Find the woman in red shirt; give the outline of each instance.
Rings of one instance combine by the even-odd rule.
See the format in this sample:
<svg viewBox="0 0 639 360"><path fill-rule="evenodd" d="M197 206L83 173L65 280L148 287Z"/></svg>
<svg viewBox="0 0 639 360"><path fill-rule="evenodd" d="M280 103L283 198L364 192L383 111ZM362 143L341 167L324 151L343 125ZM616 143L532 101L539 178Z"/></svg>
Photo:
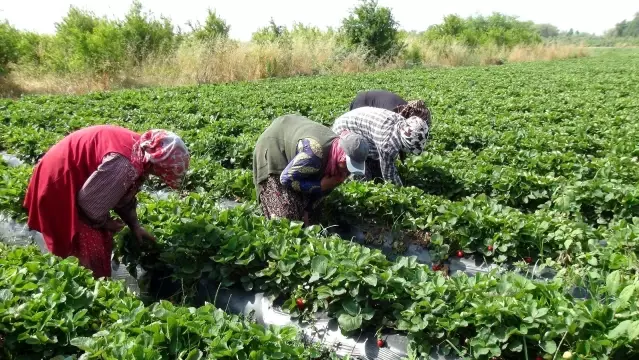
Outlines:
<svg viewBox="0 0 639 360"><path fill-rule="evenodd" d="M137 218L135 197L145 179L151 174L159 177L171 188L178 189L189 165L190 157L184 142L174 133L163 130L151 130L141 135L121 127L106 125L98 125L79 130L68 135L48 151L35 167L26 194L24 204L28 214L28 227L41 233L50 252L61 257L76 256L82 265L92 270L95 277L109 277L111 273L110 265L113 235L127 225L139 241L153 241L154 237L141 227ZM113 219L109 214L113 209L121 220Z"/></svg>

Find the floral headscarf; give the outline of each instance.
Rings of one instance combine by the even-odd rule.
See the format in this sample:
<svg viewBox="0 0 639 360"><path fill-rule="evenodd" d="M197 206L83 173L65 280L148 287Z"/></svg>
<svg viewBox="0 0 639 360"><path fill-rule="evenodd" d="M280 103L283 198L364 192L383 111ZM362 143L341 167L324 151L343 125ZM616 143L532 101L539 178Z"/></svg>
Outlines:
<svg viewBox="0 0 639 360"><path fill-rule="evenodd" d="M134 145L133 154L133 161L141 165L145 168L150 167L153 174L159 177L170 187L174 189L178 189L188 169L190 160L190 156L185 144L179 136L172 132L159 129L155 129L146 132L142 135L139 141Z"/></svg>
<svg viewBox="0 0 639 360"><path fill-rule="evenodd" d="M421 154L428 139L429 131L429 127L428 123L419 117L413 116L399 123L399 129L400 137L404 151L416 155Z"/></svg>
<svg viewBox="0 0 639 360"><path fill-rule="evenodd" d="M414 100L407 103L408 104L398 106L395 110L395 112L401 115L408 120L411 117L417 117L421 119L426 122L429 127L431 123L431 114L429 109L425 105L424 101L420 100Z"/></svg>

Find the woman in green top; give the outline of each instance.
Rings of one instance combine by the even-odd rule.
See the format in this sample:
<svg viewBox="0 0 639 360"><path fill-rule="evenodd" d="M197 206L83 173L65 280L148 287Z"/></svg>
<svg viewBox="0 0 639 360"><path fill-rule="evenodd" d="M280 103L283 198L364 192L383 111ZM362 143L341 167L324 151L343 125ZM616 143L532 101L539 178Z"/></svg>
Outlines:
<svg viewBox="0 0 639 360"><path fill-rule="evenodd" d="M338 136L329 128L304 117L296 115L286 115L274 120L258 139L253 156L253 176L258 202L267 218L282 217L303 222L309 226L309 213L313 210L320 199L341 183L351 174L364 175L365 163L368 153L368 143L362 136L352 133L344 132Z"/></svg>

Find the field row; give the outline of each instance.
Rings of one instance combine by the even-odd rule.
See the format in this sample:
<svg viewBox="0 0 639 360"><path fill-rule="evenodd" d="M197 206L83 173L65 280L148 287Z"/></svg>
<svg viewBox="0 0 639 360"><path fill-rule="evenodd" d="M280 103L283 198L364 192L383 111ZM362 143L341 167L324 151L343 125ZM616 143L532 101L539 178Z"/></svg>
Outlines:
<svg viewBox="0 0 639 360"><path fill-rule="evenodd" d="M147 307L119 281L95 280L90 272L79 265L76 259L60 259L51 255L41 255L36 247L13 248L0 244L0 334L4 334L0 348L0 356L7 360L66 359L72 356L110 360L127 359L151 360L164 359L270 359L274 356L290 359L331 359L335 357L318 348L303 346L294 327L262 327L245 318L229 315L209 304L198 308L175 306L165 300Z"/></svg>
<svg viewBox="0 0 639 360"><path fill-rule="evenodd" d="M538 229L537 218L524 225L507 214L500 222L504 226L524 233L537 230L558 237L546 244L550 248L556 244L568 245L570 251L558 250L557 260L572 263L572 267L562 272L551 282L532 281L514 273L448 277L415 262L415 258L403 258L391 262L380 252L333 237L322 237L315 228L304 232L299 224L294 225L284 221L268 221L255 214L251 206L225 211L217 210L215 200L209 194L193 194L180 199L156 200L142 196L139 214L141 222L158 237L157 247L139 249L126 232L121 235L116 246L118 257L132 269L138 264L148 271L169 272L188 289L202 278L220 281L226 286L243 285L245 289L262 291L286 299L284 306L292 315L310 319L315 311L325 309L338 320L342 330L348 332L366 328L377 331L397 330L409 333L413 350L423 354L433 351L433 345L449 340L436 350L445 353L460 351L459 355L515 357L523 351L523 343L529 353L554 353L557 347L587 356L631 354L636 338L622 331L636 304L626 294L637 287L635 280L638 226L634 224L619 224L610 231L605 248L599 244L597 234L579 232L548 215L545 229ZM478 217L471 215L454 222L445 213L433 235L433 242L443 247L453 245L457 239L469 238L465 233L474 230L492 231L505 237L505 229L494 228L504 210L498 206L493 213ZM574 285L587 289L590 298L583 300L574 299L569 293ZM494 243L493 256L508 255L511 249L506 242ZM341 196L366 185L350 183ZM359 194L373 202L370 208L378 208L374 194ZM607 337L618 325L620 334L612 341ZM478 233L470 237L480 242L491 237ZM295 305L298 298L304 299L306 306L302 311ZM368 189L372 191L394 190L387 186ZM507 326L497 320L505 316L510 319ZM408 199L418 199L417 195L398 194ZM24 169L5 169L15 174ZM412 204L418 210L427 204ZM605 321L599 317L607 313Z"/></svg>
<svg viewBox="0 0 639 360"><path fill-rule="evenodd" d="M543 262L556 267L589 261L589 254L602 249L601 242L611 243L621 238L622 230L631 219L616 220L598 229L573 219L561 212L551 209L544 209L529 213L523 213L516 209L501 205L498 201L484 196L469 197L456 201L451 201L439 196L429 195L416 188L397 188L391 185L378 185L350 182L342 186L325 200L321 217L324 223L349 222L353 219L367 219L382 228L400 230L405 237L404 241L424 240L425 231L429 232L429 248L435 262L444 260L461 250L466 254L478 254L499 263L509 261ZM31 169L27 165L13 168L0 165L0 210L23 222L25 215L21 206ZM225 196L252 196L253 188L249 171L221 170L212 178L206 179L207 188L204 193L215 199ZM618 256L613 266L605 262L598 265L605 269L632 268L631 264L637 259L632 253ZM638 250L634 244L627 250ZM422 238L415 240L411 233ZM628 209L624 205L619 209Z"/></svg>
<svg viewBox="0 0 639 360"><path fill-rule="evenodd" d="M483 68L397 71L362 75L291 79L174 89L150 89L69 97L28 97L16 101L0 100L0 148L29 162L13 169L0 164L0 210L23 222L22 198L33 164L46 149L70 131L93 124L113 123L141 131L161 126L182 134L194 157L182 195L161 201L140 193L139 221L159 238L157 245L138 249L126 231L118 236L116 255L132 269L139 263L146 271L169 273L187 289L202 277L278 296L292 316L310 321L316 310L327 310L347 334L363 328L382 333L395 330L408 334L413 354L423 355L435 350L479 359L545 356L548 360L567 350L587 359L635 357L639 348L636 293L639 244L639 168L638 164L639 110L639 60L624 53L571 61ZM411 242L427 243L436 265L450 257L472 254L497 263L514 263L519 271L450 277L404 256L391 261L379 251L285 221L269 221L258 215L250 170L252 150L257 137L273 118L294 111L329 124L345 110L356 91L367 88L388 88L410 98L424 98L434 113L434 127L426 153L399 166L407 187L347 181L324 200L320 216L322 225L360 221L396 234L405 246ZM553 267L558 275L551 281L530 280L526 275L532 265ZM221 197L244 200L246 205L222 212L215 206ZM588 296L578 299L572 295L575 286ZM149 189L162 188L157 181L150 182ZM178 294L188 303L191 292Z"/></svg>

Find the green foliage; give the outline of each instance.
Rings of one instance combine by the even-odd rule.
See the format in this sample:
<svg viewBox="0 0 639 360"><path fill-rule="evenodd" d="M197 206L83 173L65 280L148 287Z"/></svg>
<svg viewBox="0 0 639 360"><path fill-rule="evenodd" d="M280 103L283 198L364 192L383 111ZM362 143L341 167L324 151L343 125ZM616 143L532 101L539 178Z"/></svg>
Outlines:
<svg viewBox="0 0 639 360"><path fill-rule="evenodd" d="M9 71L8 67L9 63L16 62L19 56L18 46L20 37L19 32L8 23L8 21L0 21L0 76L5 75Z"/></svg>
<svg viewBox="0 0 639 360"><path fill-rule="evenodd" d="M424 33L427 40L434 41L458 41L465 45L473 47L484 45L492 45L510 47L517 45L524 45L537 44L541 42L541 37L539 32L532 22L523 22L518 20L517 17L504 15L499 13L494 13L487 17L482 16L470 17L464 19L456 15L449 15L444 18L444 23L432 26Z"/></svg>
<svg viewBox="0 0 639 360"><path fill-rule="evenodd" d="M121 31L124 42L124 49L127 56L132 56L133 61L138 64L152 54L160 55L167 52L173 48L175 37L173 30L173 26L168 18L154 19L150 13L143 13L142 4L137 0L135 0L121 25Z"/></svg>
<svg viewBox="0 0 639 360"><path fill-rule="evenodd" d="M389 8L378 6L377 0L361 0L360 5L354 8L349 16L343 20L341 29L340 29L348 45L352 47L362 47L370 51L372 56L377 58L396 55L401 49L403 45L399 40L398 35L398 24L395 20Z"/></svg>
<svg viewBox="0 0 639 360"><path fill-rule="evenodd" d="M551 24L536 24L536 27L541 37L544 38L554 37L559 35L559 29L555 26Z"/></svg>
<svg viewBox="0 0 639 360"><path fill-rule="evenodd" d="M230 25L227 24L225 20L220 17L215 11L208 9L207 16L204 25L198 23L194 25L189 23L188 25L190 26L192 31L192 35L197 39L201 41L207 41L220 38L227 38L230 30Z"/></svg>
<svg viewBox="0 0 639 360"><path fill-rule="evenodd" d="M401 257L391 262L378 251L334 237L322 237L314 227L303 231L300 224L285 220L271 221L253 215L251 207L219 211L206 195L191 194L187 198L148 202L141 206L140 215L158 237L158 241L143 249L136 249L128 232L119 240L117 246L124 261L133 265L140 263L145 269L156 270L165 267L172 269L174 278L184 281L184 289L204 277L222 282L224 286L242 285L245 289L263 291L285 300L282 307L294 317L306 319L318 310L327 310L330 316L336 319L344 332L351 333L361 328L384 330L391 329L406 332L411 340L411 347L422 356L436 350L445 354L461 351L458 355L481 354L481 359L497 356L512 358L522 355L526 343L528 352L544 354L571 349L582 356L629 355L636 349L639 334L621 331L639 304L636 299L629 296L639 284L626 268L606 273L590 267L586 280L582 279L575 284L593 286L592 299L578 300L567 294L573 284L571 278L579 267L561 272L554 281L534 281L513 273L447 277L420 264L412 257ZM615 306L598 301L605 298L618 299ZM604 250L595 254L598 259L609 261ZM615 264L631 263L634 258L613 260ZM305 306L302 310L295 304L298 298L304 299ZM507 221L516 228L517 220L511 218ZM590 348L583 348L581 342L591 342ZM553 234L567 230L555 227ZM609 339L613 330L620 333ZM494 209L493 217L503 209ZM631 227L635 237L638 227ZM621 247L615 247L619 255Z"/></svg>
<svg viewBox="0 0 639 360"><path fill-rule="evenodd" d="M272 80L258 82L98 93L81 96L42 96L0 101L0 146L33 164L46 149L68 133L83 126L104 123L122 125L138 131L161 127L178 132L194 154L183 195L159 201L140 195L140 222L157 236L158 241L139 248L125 230L115 243L119 258L128 265L171 270L175 279L191 285L205 277L279 296L292 317L308 320L315 310L325 310L348 333L360 329L400 331L409 335L412 351L418 357L433 350L475 358L521 358L572 351L579 358L635 358L639 347L636 325L639 228L638 155L639 124L636 120L639 77L636 52L617 51L590 58L545 63L509 64L501 67L390 71L372 74ZM408 257L388 258L380 252L285 220L268 221L256 214L250 168L253 142L274 117L284 113L300 113L328 125L345 110L358 90L381 86L410 98L424 98L434 114L433 132L426 153L409 158L399 169L407 187L354 182L343 184L325 200L325 226L342 219L377 225L409 243L427 244L435 262L444 261L459 250L504 266L514 262L514 272L447 277ZM125 344L156 340L146 351L164 347L170 340L165 332L155 332L156 311L169 305L140 308L141 321L130 317L108 328L115 332L73 342L93 354L105 348L114 356L133 357ZM0 167L0 209L14 217L25 216L19 207L29 174L29 165L17 168ZM28 333L12 344L28 351L26 341L46 341L26 320L11 318L17 333ZM246 206L228 211L218 210L218 196L246 199ZM555 269L559 275L552 281L531 280L525 276L539 267ZM60 339L68 335L56 316L45 328ZM573 285L582 288L590 297L582 300L571 296ZM191 339L199 335L170 315ZM308 305L301 311L294 302L302 296ZM3 272L0 277L16 283L23 281ZM173 312L195 322L181 307ZM65 314L72 304L56 304ZM27 272L34 264L13 266ZM32 289L24 297L38 299ZM194 351L194 343L179 350ZM40 266L50 260L34 259Z"/></svg>
<svg viewBox="0 0 639 360"><path fill-rule="evenodd" d="M46 67L49 63L56 50L54 48L55 36L51 35L44 35L31 32L22 32L20 36L20 40L18 44L19 60L18 59L20 65L33 65L37 67Z"/></svg>
<svg viewBox="0 0 639 360"><path fill-rule="evenodd" d="M103 18L96 17L93 13L73 7L71 7L68 13L62 21L56 25L56 34L55 43L56 53L53 60L55 70L68 71L82 69L95 69L98 73L118 71L125 62L125 47L123 34L117 22Z"/></svg>
<svg viewBox="0 0 639 360"><path fill-rule="evenodd" d="M268 25L259 29L252 34L252 41L258 44L273 43L285 43L289 41L289 32L286 26L277 25L272 17Z"/></svg>
<svg viewBox="0 0 639 360"><path fill-rule="evenodd" d="M41 255L36 247L11 248L0 243L0 341L0 355L4 359L30 359L75 357L105 359L172 359L179 358L198 359L202 358L229 359L267 358L266 354L291 359L316 359L324 354L316 348L302 346L295 329L291 327L262 327L245 318L228 315L208 304L199 308L175 306L165 301L147 307L133 294L127 291L123 283L105 280L95 280L90 272L79 265L76 258L60 259L51 255Z"/></svg>
<svg viewBox="0 0 639 360"><path fill-rule="evenodd" d="M0 214L4 215L23 223L26 222L26 215L22 206L27 185L33 169L27 165L15 167L9 167L0 158Z"/></svg>
<svg viewBox="0 0 639 360"><path fill-rule="evenodd" d="M639 12L635 14L633 19L629 21L624 20L616 25L613 32L614 36L621 37L639 37Z"/></svg>
<svg viewBox="0 0 639 360"><path fill-rule="evenodd" d="M128 65L138 65L152 54L164 54L173 49L178 41L169 20L164 18L157 20L151 17L151 13L144 13L140 2L134 1L124 20L111 20L72 6L61 22L57 23L55 36L42 35L26 32L21 34L18 45L19 61L23 64L35 65L40 69L46 69L61 72L88 71L98 74L114 74Z"/></svg>

